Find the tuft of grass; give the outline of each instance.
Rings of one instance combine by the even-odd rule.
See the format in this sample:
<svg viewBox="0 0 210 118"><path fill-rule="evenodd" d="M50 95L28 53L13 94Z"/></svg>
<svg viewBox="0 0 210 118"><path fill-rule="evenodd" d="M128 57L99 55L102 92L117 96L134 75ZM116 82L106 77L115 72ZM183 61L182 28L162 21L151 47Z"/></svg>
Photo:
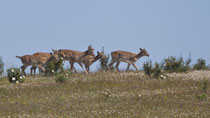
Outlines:
<svg viewBox="0 0 210 118"><path fill-rule="evenodd" d="M55 78L56 82L62 83L66 83L68 79L65 75L61 74L57 75Z"/></svg>

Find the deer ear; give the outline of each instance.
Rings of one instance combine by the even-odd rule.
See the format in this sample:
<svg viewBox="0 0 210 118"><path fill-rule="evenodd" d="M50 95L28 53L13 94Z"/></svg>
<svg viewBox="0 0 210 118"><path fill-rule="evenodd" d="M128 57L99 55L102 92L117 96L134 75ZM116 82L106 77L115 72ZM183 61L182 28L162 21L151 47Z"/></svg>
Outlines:
<svg viewBox="0 0 210 118"><path fill-rule="evenodd" d="M98 50L97 53L98 54L100 54Z"/></svg>
<svg viewBox="0 0 210 118"><path fill-rule="evenodd" d="M138 48L140 49L141 52L142 50L142 48Z"/></svg>

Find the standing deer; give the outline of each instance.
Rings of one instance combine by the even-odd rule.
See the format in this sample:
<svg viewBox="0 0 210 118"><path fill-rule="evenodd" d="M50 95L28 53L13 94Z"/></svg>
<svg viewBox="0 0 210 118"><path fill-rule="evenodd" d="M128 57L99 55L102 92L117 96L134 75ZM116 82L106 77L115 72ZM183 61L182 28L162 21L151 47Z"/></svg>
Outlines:
<svg viewBox="0 0 210 118"><path fill-rule="evenodd" d="M144 56L149 56L148 51L147 53L146 49L142 49L140 48L139 47L140 51L138 54L130 53L132 52L122 51L115 51L111 53L112 59L111 64L110 62L109 68L109 70L111 66L116 62L117 62L116 65L117 70L119 73L119 66L120 62L124 62L128 63L127 70L128 72L130 65L133 65L134 66L136 70L138 70L135 64L135 62L139 59Z"/></svg>
<svg viewBox="0 0 210 118"><path fill-rule="evenodd" d="M45 68L44 68L49 62L53 61L57 61L59 60L58 55L59 54L54 53L50 53L51 56L50 57L48 60L43 59L41 56L33 55L15 56L18 58L22 61L23 65L22 67L21 65L21 68L24 74L26 75L25 70L28 66L38 67L39 68L43 71L45 71Z"/></svg>
<svg viewBox="0 0 210 118"><path fill-rule="evenodd" d="M36 52L38 53L34 53L33 55L38 56L40 56L45 63L51 56L51 54L50 53L40 52ZM34 71L34 76L36 73L36 69L37 67L36 66L32 66L30 70L31 72L31 76ZM39 74L43 73L42 72L42 70L40 67L39 69Z"/></svg>
<svg viewBox="0 0 210 118"><path fill-rule="evenodd" d="M89 49L84 52L77 51L73 50L62 49L58 50L51 50L55 53L57 53L62 57L64 58L62 59L69 61L71 67L70 68L71 71L74 69L76 73L76 70L74 66L74 64L75 62L79 64L87 75L88 73L84 68L82 64L82 60L85 56L90 55L94 57L95 57L94 50L91 45L87 48Z"/></svg>
<svg viewBox="0 0 210 118"><path fill-rule="evenodd" d="M106 58L102 52L101 53L97 51L97 56L94 57L90 55L85 56L82 60L83 65L84 64L87 71L88 73L89 71L89 66L95 62L100 59L105 59Z"/></svg>

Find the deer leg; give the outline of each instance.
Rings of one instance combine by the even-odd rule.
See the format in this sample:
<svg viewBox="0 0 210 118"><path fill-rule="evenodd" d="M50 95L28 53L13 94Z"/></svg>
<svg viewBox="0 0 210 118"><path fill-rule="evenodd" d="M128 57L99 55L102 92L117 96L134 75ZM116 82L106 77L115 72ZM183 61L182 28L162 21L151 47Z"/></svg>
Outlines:
<svg viewBox="0 0 210 118"><path fill-rule="evenodd" d="M70 70L72 73L74 69L75 73L76 73L76 70L74 66L74 62L69 61L71 68L70 66Z"/></svg>
<svg viewBox="0 0 210 118"><path fill-rule="evenodd" d="M30 73L31 77L33 74L32 73L33 69L33 65L30 69Z"/></svg>
<svg viewBox="0 0 210 118"><path fill-rule="evenodd" d="M88 73L90 70L90 66L88 66Z"/></svg>
<svg viewBox="0 0 210 118"><path fill-rule="evenodd" d="M42 69L40 67L39 69L39 75L42 75L43 73Z"/></svg>
<svg viewBox="0 0 210 118"><path fill-rule="evenodd" d="M116 66L118 72L120 72L119 67L120 61L117 61Z"/></svg>
<svg viewBox="0 0 210 118"><path fill-rule="evenodd" d="M80 63L78 63L82 68L85 72L87 74L89 73L85 70L87 69L84 69L83 65Z"/></svg>
<svg viewBox="0 0 210 118"><path fill-rule="evenodd" d="M28 66L29 65L24 65L22 66L21 67L22 71L24 74L25 75L26 75L25 70Z"/></svg>
<svg viewBox="0 0 210 118"><path fill-rule="evenodd" d="M45 68L39 65L38 64L38 68L42 70L40 71L43 71L44 73L45 69Z"/></svg>
<svg viewBox="0 0 210 118"><path fill-rule="evenodd" d="M30 68L31 72L30 71L31 76L34 74L35 75L36 74L35 70L36 72L36 68L37 67L33 66ZM34 73L33 73L33 72L34 72Z"/></svg>
<svg viewBox="0 0 210 118"><path fill-rule="evenodd" d="M36 67L34 67L34 75L36 75Z"/></svg>
<svg viewBox="0 0 210 118"><path fill-rule="evenodd" d="M137 72L138 70L135 64L133 62L131 63L135 68Z"/></svg>
<svg viewBox="0 0 210 118"><path fill-rule="evenodd" d="M110 63L108 68L110 69L112 66L117 60L112 60L111 63Z"/></svg>
<svg viewBox="0 0 210 118"><path fill-rule="evenodd" d="M126 72L127 71L128 71L131 64L129 63L128 63Z"/></svg>
<svg viewBox="0 0 210 118"><path fill-rule="evenodd" d="M85 65L85 67L87 71L88 73L89 71L89 66L87 65Z"/></svg>

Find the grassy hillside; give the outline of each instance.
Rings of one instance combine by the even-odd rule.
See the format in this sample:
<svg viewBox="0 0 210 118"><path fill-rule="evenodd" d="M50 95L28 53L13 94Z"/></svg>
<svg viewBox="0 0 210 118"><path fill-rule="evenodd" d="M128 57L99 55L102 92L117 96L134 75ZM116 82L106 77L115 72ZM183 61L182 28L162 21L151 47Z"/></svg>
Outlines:
<svg viewBox="0 0 210 118"><path fill-rule="evenodd" d="M100 73L91 73L87 75L79 73L71 75L66 83L56 83L53 77L27 77L26 81L22 84L10 84L6 78L0 79L0 116L4 117L76 117L82 118L83 117L135 117L146 118L150 117L171 118L183 117L198 118L210 118L210 92L209 88L210 82L210 71L195 71L187 74L178 74L176 73L168 74L165 79L151 79L142 72Z"/></svg>

